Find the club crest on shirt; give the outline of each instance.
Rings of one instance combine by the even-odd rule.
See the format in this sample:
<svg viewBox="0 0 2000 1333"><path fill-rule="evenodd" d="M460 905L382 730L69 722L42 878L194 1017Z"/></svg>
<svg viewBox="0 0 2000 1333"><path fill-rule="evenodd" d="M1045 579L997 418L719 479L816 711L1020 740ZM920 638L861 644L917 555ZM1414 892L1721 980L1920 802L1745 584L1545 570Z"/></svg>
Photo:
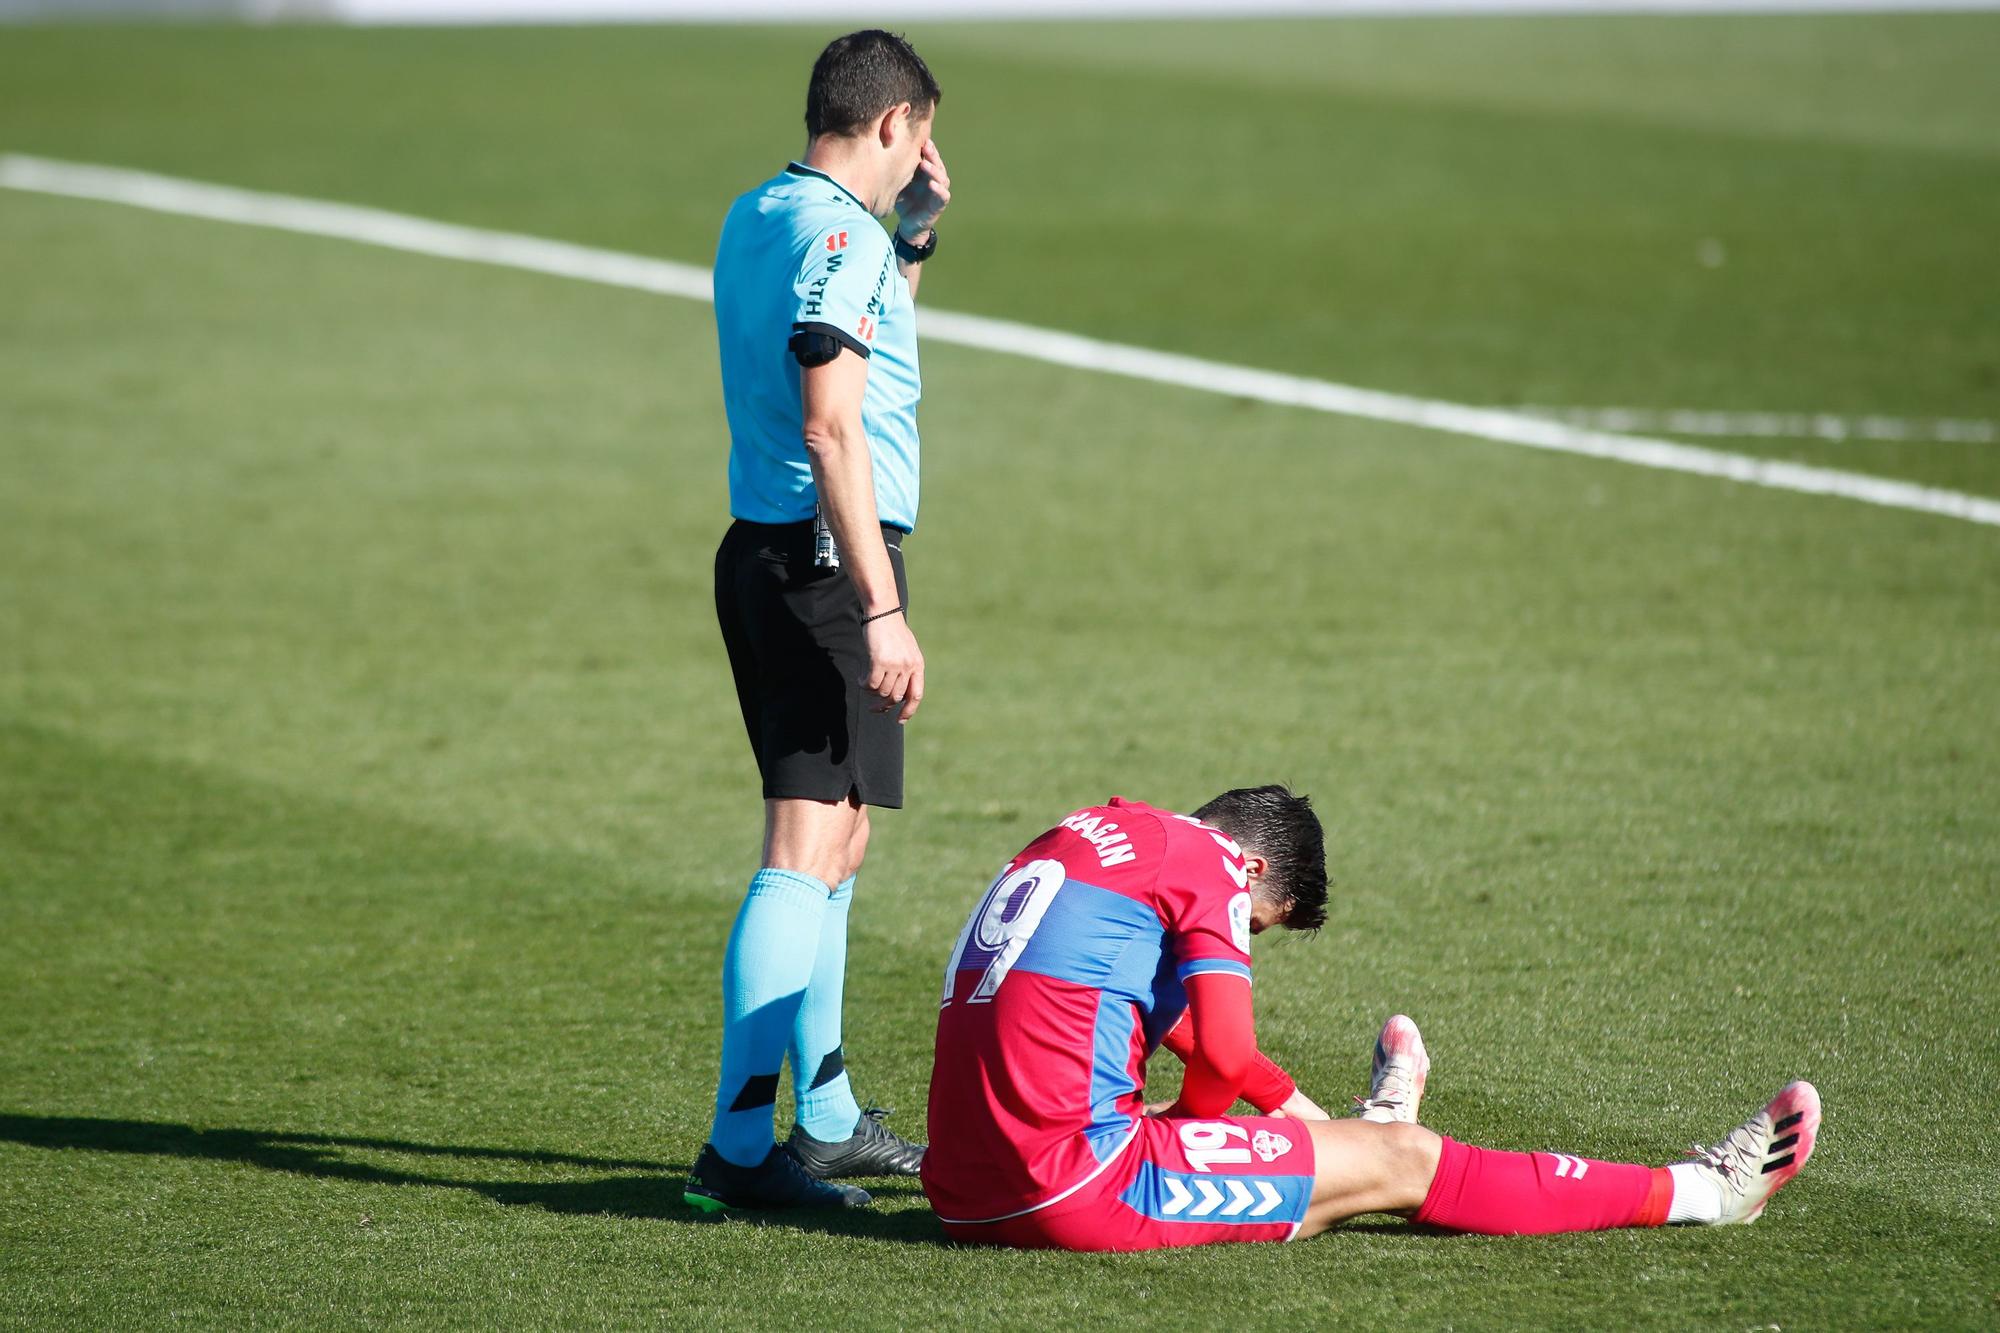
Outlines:
<svg viewBox="0 0 2000 1333"><path fill-rule="evenodd" d="M1293 1145L1289 1139L1284 1136L1265 1130L1259 1130L1253 1137L1251 1146L1253 1150L1264 1162L1269 1163L1291 1151Z"/></svg>
<svg viewBox="0 0 2000 1333"><path fill-rule="evenodd" d="M1250 932L1252 907L1250 895L1244 891L1233 896L1228 905L1228 915L1233 943L1240 952L1247 954L1250 949Z"/></svg>

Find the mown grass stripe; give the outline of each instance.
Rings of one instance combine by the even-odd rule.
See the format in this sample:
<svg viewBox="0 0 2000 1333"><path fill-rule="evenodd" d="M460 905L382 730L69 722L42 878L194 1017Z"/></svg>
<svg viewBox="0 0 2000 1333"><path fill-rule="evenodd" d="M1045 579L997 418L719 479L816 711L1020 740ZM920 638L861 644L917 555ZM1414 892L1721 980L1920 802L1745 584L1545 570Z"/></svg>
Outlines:
<svg viewBox="0 0 2000 1333"><path fill-rule="evenodd" d="M1070 367L1288 406L1463 435L1499 443L1728 480L1773 489L1843 498L2000 527L2000 501L1915 483L1578 426L1516 412L1380 391L1324 380L1227 364L974 315L925 309L921 321L926 338ZM10 154L0 157L0 187L117 203L161 212L336 238L428 255L508 267L689 299L713 300L709 271L691 265L523 235L434 221L366 207L237 189L125 169Z"/></svg>

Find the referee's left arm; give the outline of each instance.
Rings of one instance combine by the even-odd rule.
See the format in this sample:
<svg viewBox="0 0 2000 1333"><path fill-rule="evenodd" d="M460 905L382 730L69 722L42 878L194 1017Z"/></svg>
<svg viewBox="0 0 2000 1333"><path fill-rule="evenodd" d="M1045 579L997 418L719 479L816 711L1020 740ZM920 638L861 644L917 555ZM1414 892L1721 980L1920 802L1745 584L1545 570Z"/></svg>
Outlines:
<svg viewBox="0 0 2000 1333"><path fill-rule="evenodd" d="M870 668L865 686L881 700L876 712L899 709L898 722L907 722L916 713L924 694L924 660L916 640L903 615L893 569L878 520L871 454L861 415L869 361L844 346L830 362L802 367L801 380L804 440L821 509L861 603Z"/></svg>

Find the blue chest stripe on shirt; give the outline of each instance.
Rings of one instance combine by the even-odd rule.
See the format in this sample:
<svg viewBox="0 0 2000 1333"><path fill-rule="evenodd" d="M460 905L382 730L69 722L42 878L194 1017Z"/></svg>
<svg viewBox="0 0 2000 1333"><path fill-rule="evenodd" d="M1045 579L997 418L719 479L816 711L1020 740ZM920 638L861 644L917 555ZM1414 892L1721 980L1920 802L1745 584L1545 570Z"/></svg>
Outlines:
<svg viewBox="0 0 2000 1333"><path fill-rule="evenodd" d="M1016 969L1111 992L1151 1009L1154 979L1164 946L1164 931L1154 910L1147 904L1070 877L1056 895L1016 965Z"/></svg>

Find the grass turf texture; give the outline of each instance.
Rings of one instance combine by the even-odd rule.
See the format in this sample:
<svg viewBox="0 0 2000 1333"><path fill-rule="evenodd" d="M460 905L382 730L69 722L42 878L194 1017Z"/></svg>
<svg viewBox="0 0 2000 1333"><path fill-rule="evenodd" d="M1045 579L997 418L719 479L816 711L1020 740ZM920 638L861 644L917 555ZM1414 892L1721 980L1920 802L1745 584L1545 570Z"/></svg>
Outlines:
<svg viewBox="0 0 2000 1333"><path fill-rule="evenodd" d="M927 277L927 301L1177 350L1461 401L2000 418L2000 322L1993 319L2000 179L2000 15L1892 17L975 26L940 25L914 32L947 88L938 132L958 185L947 242L954 260ZM378 32L86 28L10 31L0 49L0 119L8 148L139 166L706 261L727 199L799 150L804 69L826 32L779 28ZM1804 442L1736 446L2000 495L2000 452L1981 446Z"/></svg>
<svg viewBox="0 0 2000 1333"><path fill-rule="evenodd" d="M1813 1077L1830 1108L1820 1156L1756 1229L1505 1241L1416 1237L1394 1222L1301 1245L1111 1259L949 1250L909 1186L851 1219L701 1224L677 1196L707 1119L718 952L755 847L755 794L706 597L724 500L708 311L695 305L88 204L2 194L0 586L0 1321L891 1324L1327 1323L1977 1323L1994 1311L2000 819L2000 546L1980 527L1180 394L941 347L926 351L927 521L910 552L934 693L910 736L917 805L882 822L856 907L848 1041L863 1093L919 1116L941 956L994 864L1066 808L1114 790L1185 806L1227 783L1284 777L1314 794L1330 821L1339 907L1323 939L1259 944L1264 1039L1328 1103L1358 1089L1374 1024L1396 1006L1418 1015L1438 1059L1427 1119L1469 1140L1655 1160L1726 1127L1790 1075ZM1976 312L1969 227L1996 207L1983 94L1950 77L1991 20L1495 26L1526 83L1508 136L1452 25L1230 29L1252 54L1314 36L1330 63L1225 60L1190 85L1183 28L920 32L947 83L963 221L926 297L1139 340L1442 395L1993 414L1992 329ZM11 31L0 50L7 147L153 167L698 259L726 194L788 152L808 39L788 32L520 33ZM1550 134L1610 172L1658 173L1634 226L1754 160L1812 190L1882 179L1883 233L1958 201L1892 248L1770 217L1784 262L1688 300L1701 330L1596 322L1713 275L1632 262L1632 235L1556 197L1534 218L1497 169L1468 186L1459 166ZM1412 158L1349 144L1343 167L1426 181L1365 248L1322 226L1323 267L1280 281L1307 234L1286 220L1275 253L1241 245L1252 201L1189 184L1218 141L1241 185L1298 183L1261 98L1306 114L1367 108ZM1059 92L1103 108L1062 118L1128 153L1096 184L1082 152L1049 190L1008 114ZM1720 33L1832 52L1791 81L1750 87L1701 44ZM1840 262L1866 273L1811 319L1770 305ZM1922 467L1993 494L1991 453L1941 446ZM1089 282L1023 283L1023 255L1094 256ZM665 135L676 109L726 103L732 114L686 145ZM1314 286L1353 278L1385 302L1316 312ZM1632 53L1634 75L1607 86L1589 43ZM1859 93L1820 77L1845 62L1889 67ZM1870 114L1805 114L1859 95Z"/></svg>

